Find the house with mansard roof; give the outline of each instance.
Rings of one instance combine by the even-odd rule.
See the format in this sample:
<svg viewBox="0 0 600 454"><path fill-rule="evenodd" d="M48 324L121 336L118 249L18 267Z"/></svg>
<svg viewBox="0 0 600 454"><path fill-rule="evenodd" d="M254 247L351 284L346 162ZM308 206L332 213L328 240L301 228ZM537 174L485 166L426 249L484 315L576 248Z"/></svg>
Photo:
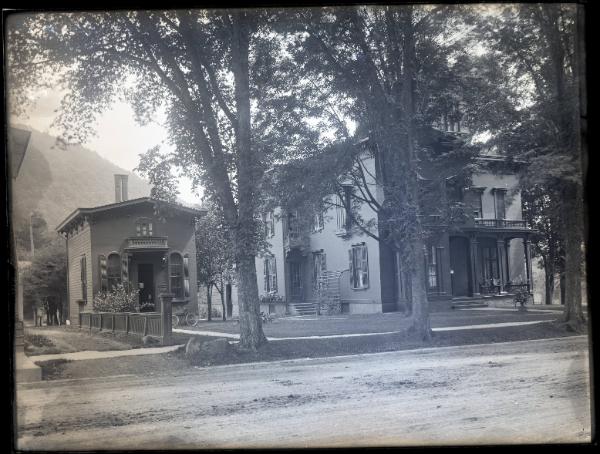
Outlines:
<svg viewBox="0 0 600 454"><path fill-rule="evenodd" d="M331 196L320 213L301 213L277 209L264 215L265 235L271 246L264 256L256 258L257 278L262 300L261 311L273 313L314 314L320 310L319 301L325 296L336 301L341 313L373 313L406 310L410 298L407 277L402 269L399 255L384 242L367 235L353 223L350 210L356 209L361 219L377 219L378 215L366 202L353 206L353 199L360 191L349 183L344 186L344 197ZM476 159L477 165L468 178L469 184L465 187L463 179L443 178L440 201L431 213L421 213L423 223L429 232L423 253L427 291L432 310L447 308L464 301L487 304L494 300L511 298L516 289L532 290L530 244L536 233L523 220L520 194L516 172L520 163L507 163L504 157L481 153ZM360 158L367 184L372 188L373 196L383 202L383 192L378 182L383 170L375 155L366 147ZM451 226L442 222L439 213L458 210L465 214ZM444 131L436 136L448 146L462 135L458 131ZM311 216L312 222L300 222L302 216ZM429 176L425 173L418 178L426 183Z"/></svg>
<svg viewBox="0 0 600 454"><path fill-rule="evenodd" d="M173 304L174 310L181 310L186 307L195 312L197 304L195 220L205 214L205 210L195 209L146 197L129 200L127 194L127 175L115 175L115 203L89 208L78 208L59 224L57 231L67 240L69 320L76 326L79 320L79 312L91 311L94 295L114 289L120 283L126 283L139 290L139 305L155 311L160 311L160 293L167 291L174 294Z"/></svg>

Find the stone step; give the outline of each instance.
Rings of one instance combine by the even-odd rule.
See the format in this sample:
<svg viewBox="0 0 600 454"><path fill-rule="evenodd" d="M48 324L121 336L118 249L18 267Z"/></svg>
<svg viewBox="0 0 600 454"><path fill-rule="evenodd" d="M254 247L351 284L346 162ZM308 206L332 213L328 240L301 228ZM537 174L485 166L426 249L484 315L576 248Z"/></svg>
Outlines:
<svg viewBox="0 0 600 454"><path fill-rule="evenodd" d="M457 303L453 303L452 306L453 309L478 308L482 308L490 306L486 303L482 302L459 302Z"/></svg>

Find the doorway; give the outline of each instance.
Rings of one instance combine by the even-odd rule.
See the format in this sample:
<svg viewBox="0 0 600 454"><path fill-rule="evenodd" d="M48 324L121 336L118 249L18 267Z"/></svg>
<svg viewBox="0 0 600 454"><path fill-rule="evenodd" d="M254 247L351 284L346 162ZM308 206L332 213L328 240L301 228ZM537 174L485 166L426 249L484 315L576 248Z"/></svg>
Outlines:
<svg viewBox="0 0 600 454"><path fill-rule="evenodd" d="M139 301L141 306L145 304L149 306L153 306L141 311L152 311L157 310L154 288L154 270L152 264L138 264L138 273Z"/></svg>
<svg viewBox="0 0 600 454"><path fill-rule="evenodd" d="M469 241L467 238L459 237L450 237L450 258L451 276L452 296L456 297L469 296L472 285L471 282L469 248Z"/></svg>
<svg viewBox="0 0 600 454"><path fill-rule="evenodd" d="M303 301L302 269L302 262L297 261L289 262L290 268L290 294L292 301L297 302Z"/></svg>

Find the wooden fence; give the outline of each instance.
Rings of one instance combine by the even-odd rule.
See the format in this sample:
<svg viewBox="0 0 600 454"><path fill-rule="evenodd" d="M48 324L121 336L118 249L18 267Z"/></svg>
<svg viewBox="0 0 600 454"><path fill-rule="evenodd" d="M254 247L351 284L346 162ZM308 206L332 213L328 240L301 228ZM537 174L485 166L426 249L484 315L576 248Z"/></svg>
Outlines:
<svg viewBox="0 0 600 454"><path fill-rule="evenodd" d="M159 295L162 303L160 312L131 313L97 312L79 312L79 325L80 329L86 329L92 332L105 331L103 332L123 333L140 337L149 336L159 339L163 345L171 343L172 327L172 307L171 305L172 295L168 294Z"/></svg>

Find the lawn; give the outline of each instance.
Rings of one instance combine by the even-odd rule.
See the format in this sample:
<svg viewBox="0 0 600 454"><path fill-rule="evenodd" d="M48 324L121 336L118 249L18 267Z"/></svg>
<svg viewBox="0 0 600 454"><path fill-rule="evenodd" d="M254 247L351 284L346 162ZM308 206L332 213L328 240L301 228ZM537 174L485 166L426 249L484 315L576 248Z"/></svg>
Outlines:
<svg viewBox="0 0 600 454"><path fill-rule="evenodd" d="M314 316L304 317L281 317L262 325L266 336L276 338L355 334L395 332L403 330L407 325L406 317L401 313L394 313L359 315ZM543 312L531 311L523 312L508 310L504 311L480 310L454 310L444 312L432 313L430 317L432 327L462 326L495 323L517 322L543 320L553 320L561 315L557 312ZM220 321L201 322L195 327L181 327L182 329L200 331L211 331L235 334L239 334L239 325L236 320Z"/></svg>

